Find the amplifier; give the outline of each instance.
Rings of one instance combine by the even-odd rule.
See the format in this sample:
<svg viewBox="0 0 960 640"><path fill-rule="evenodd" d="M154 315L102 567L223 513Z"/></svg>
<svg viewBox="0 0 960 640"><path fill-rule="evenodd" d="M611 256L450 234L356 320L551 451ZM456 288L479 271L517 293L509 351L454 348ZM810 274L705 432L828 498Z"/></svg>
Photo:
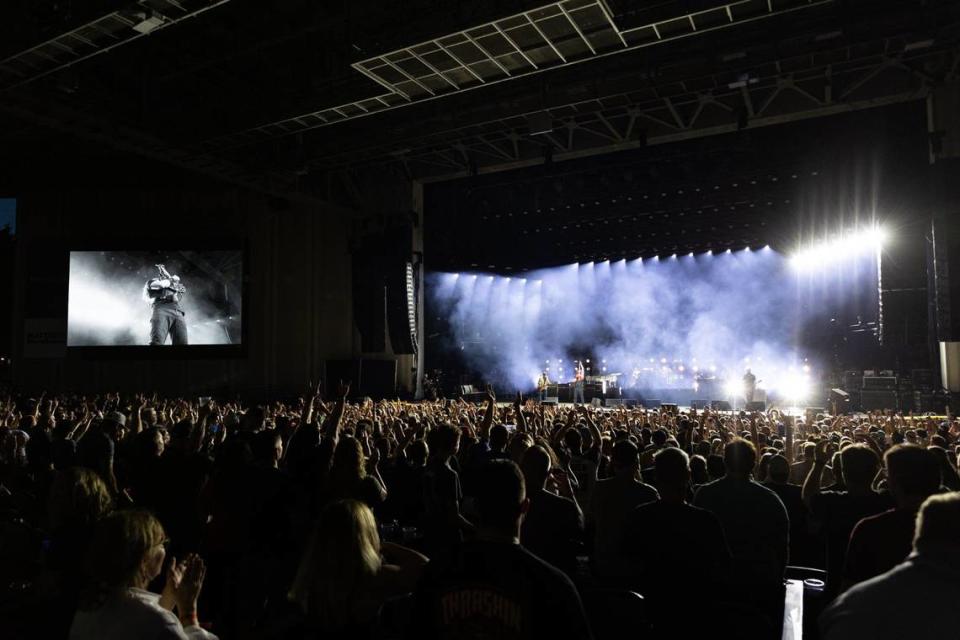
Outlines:
<svg viewBox="0 0 960 640"><path fill-rule="evenodd" d="M623 399L619 398L606 398L604 405L607 407L621 406L624 402Z"/></svg>
<svg viewBox="0 0 960 640"><path fill-rule="evenodd" d="M863 390L896 390L897 386L897 376L865 376L863 379Z"/></svg>
<svg viewBox="0 0 960 640"><path fill-rule="evenodd" d="M861 408L865 411L873 410L896 409L898 404L898 396L895 389L864 389L861 393Z"/></svg>
<svg viewBox="0 0 960 640"><path fill-rule="evenodd" d="M911 375L913 382L915 388L922 389L934 389L934 374L932 369L915 369L911 371Z"/></svg>
<svg viewBox="0 0 960 640"><path fill-rule="evenodd" d="M914 392L905 392L901 391L899 395L900 402L899 409L901 412L906 413L911 411L915 411L915 397Z"/></svg>

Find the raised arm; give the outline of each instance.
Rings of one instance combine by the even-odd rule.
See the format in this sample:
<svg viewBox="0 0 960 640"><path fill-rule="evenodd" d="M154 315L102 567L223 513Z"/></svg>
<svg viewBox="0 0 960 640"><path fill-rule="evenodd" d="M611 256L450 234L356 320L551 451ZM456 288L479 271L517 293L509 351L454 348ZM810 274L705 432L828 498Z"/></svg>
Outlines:
<svg viewBox="0 0 960 640"><path fill-rule="evenodd" d="M813 498L819 493L822 474L828 459L828 453L829 439L824 438L816 444L814 463L811 468L806 477L802 488L802 498L807 508L812 510Z"/></svg>
<svg viewBox="0 0 960 640"><path fill-rule="evenodd" d="M480 425L479 434L481 439L484 440L488 439L489 435L489 431L493 424L496 407L496 397L492 386L488 384L487 387L487 405L483 419Z"/></svg>
<svg viewBox="0 0 960 640"><path fill-rule="evenodd" d="M345 408L346 400L350 390L350 385L346 384L340 383L337 390L337 399L334 408L326 420L323 430L325 438L330 439L334 445L338 440L339 434L339 430Z"/></svg>
<svg viewBox="0 0 960 640"><path fill-rule="evenodd" d="M522 433L527 432L528 429L525 417L522 410L522 405L523 401L521 393L518 390L514 405L517 425L517 432Z"/></svg>

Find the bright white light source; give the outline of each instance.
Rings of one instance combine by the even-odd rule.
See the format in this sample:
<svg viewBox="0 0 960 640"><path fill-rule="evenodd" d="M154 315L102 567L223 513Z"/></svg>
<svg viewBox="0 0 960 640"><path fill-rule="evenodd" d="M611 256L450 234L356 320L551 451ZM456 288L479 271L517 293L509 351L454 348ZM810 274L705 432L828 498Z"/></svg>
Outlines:
<svg viewBox="0 0 960 640"><path fill-rule="evenodd" d="M809 270L856 256L874 253L882 247L888 237L886 232L881 226L874 226L854 232L844 234L830 241L811 246L801 250L790 259L794 268L798 270Z"/></svg>
<svg viewBox="0 0 960 640"><path fill-rule="evenodd" d="M791 373L786 378L780 390L782 396L794 403L801 403L808 400L812 391L810 382L808 376Z"/></svg>
<svg viewBox="0 0 960 640"><path fill-rule="evenodd" d="M724 388L727 396L736 398L744 395L744 386L742 382L737 380L729 380L726 384Z"/></svg>

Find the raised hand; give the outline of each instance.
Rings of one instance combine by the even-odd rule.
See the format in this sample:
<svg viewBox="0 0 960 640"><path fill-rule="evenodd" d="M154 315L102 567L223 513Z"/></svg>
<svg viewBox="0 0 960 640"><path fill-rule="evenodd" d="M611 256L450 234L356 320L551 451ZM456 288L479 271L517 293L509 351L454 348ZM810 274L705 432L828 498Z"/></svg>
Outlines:
<svg viewBox="0 0 960 640"><path fill-rule="evenodd" d="M348 381L345 385L342 380L340 381L337 388L337 397L345 400L349 394L350 390L350 384Z"/></svg>

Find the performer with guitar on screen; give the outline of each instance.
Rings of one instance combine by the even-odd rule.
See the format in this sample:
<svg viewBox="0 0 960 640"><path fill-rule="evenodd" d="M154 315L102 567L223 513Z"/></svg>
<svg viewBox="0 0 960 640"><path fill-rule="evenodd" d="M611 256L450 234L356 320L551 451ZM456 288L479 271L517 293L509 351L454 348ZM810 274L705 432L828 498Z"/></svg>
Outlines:
<svg viewBox="0 0 960 640"><path fill-rule="evenodd" d="M185 321L185 311L180 307L180 302L186 290L180 280L179 276L170 274L163 264L157 264L158 276L151 279L145 284L144 292L147 299L151 301L153 309L153 313L151 318L150 345L164 345L169 334L173 345L188 345L187 327Z"/></svg>

